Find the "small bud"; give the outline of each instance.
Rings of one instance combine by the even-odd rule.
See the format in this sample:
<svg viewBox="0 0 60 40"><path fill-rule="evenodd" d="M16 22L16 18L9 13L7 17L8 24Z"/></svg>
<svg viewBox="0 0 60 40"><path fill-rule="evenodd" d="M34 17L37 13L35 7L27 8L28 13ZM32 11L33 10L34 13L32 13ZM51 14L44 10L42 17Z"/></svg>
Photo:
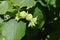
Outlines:
<svg viewBox="0 0 60 40"><path fill-rule="evenodd" d="M28 14L26 17L26 20L31 21L32 17L33 18L32 14Z"/></svg>
<svg viewBox="0 0 60 40"><path fill-rule="evenodd" d="M20 18L19 17L15 17L15 20L18 21L19 21Z"/></svg>
<svg viewBox="0 0 60 40"><path fill-rule="evenodd" d="M4 20L8 20L10 17L10 15L4 15Z"/></svg>

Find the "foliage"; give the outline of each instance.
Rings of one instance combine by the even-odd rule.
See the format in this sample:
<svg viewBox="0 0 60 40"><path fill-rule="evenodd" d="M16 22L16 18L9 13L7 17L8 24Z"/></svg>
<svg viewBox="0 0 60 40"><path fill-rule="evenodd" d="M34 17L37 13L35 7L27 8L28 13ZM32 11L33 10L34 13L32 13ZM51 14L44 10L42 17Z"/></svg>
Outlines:
<svg viewBox="0 0 60 40"><path fill-rule="evenodd" d="M58 0L0 0L0 40L60 40L60 31L59 33L60 29L60 20L59 22L60 18L60 9L59 11L60 5L59 6L60 1Z"/></svg>

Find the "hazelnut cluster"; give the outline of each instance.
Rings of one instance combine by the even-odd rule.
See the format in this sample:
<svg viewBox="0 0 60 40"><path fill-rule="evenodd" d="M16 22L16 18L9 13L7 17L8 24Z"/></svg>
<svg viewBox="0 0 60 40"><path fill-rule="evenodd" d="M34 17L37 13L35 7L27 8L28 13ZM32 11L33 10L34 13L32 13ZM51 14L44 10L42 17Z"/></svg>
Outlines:
<svg viewBox="0 0 60 40"><path fill-rule="evenodd" d="M31 25L31 27L35 26L36 23L37 25L37 17L33 18L32 14L28 14L27 12L23 11L18 13L17 12L15 19L15 20L19 21L22 17L24 19L25 18L28 22L29 20L29 24L28 27L30 27Z"/></svg>

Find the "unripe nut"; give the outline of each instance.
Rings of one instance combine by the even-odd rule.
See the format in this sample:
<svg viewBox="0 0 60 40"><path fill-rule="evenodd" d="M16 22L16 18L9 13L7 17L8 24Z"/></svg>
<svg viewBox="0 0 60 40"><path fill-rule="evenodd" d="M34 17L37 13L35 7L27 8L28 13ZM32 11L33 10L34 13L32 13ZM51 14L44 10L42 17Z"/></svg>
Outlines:
<svg viewBox="0 0 60 40"><path fill-rule="evenodd" d="M31 21L32 17L33 18L32 14L28 14L26 17L26 20Z"/></svg>
<svg viewBox="0 0 60 40"><path fill-rule="evenodd" d="M27 13L25 11L21 11L23 12L20 12L20 17L22 18L26 18Z"/></svg>

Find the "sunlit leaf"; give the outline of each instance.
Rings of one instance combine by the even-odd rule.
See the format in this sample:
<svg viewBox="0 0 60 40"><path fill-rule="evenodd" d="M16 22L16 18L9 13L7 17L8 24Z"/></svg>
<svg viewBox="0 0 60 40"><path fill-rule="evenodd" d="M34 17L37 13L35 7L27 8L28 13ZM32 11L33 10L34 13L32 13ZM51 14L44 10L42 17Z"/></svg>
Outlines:
<svg viewBox="0 0 60 40"><path fill-rule="evenodd" d="M11 1L14 5L15 6L20 6L20 8L27 6L27 8L30 8L36 4L36 1L34 0L11 0Z"/></svg>
<svg viewBox="0 0 60 40"><path fill-rule="evenodd" d="M0 34L1 32L2 25L3 23L3 19L0 18Z"/></svg>
<svg viewBox="0 0 60 40"><path fill-rule="evenodd" d="M2 30L2 35L4 36L5 40L21 40L21 39L25 34L26 27L26 23L25 23L21 21L19 23L12 19L12 20L9 21L3 25Z"/></svg>
<svg viewBox="0 0 60 40"><path fill-rule="evenodd" d="M11 2L5 1L1 1L0 8L0 14L4 14L8 11L13 11L13 10L12 7L13 9L12 4L9 3Z"/></svg>

